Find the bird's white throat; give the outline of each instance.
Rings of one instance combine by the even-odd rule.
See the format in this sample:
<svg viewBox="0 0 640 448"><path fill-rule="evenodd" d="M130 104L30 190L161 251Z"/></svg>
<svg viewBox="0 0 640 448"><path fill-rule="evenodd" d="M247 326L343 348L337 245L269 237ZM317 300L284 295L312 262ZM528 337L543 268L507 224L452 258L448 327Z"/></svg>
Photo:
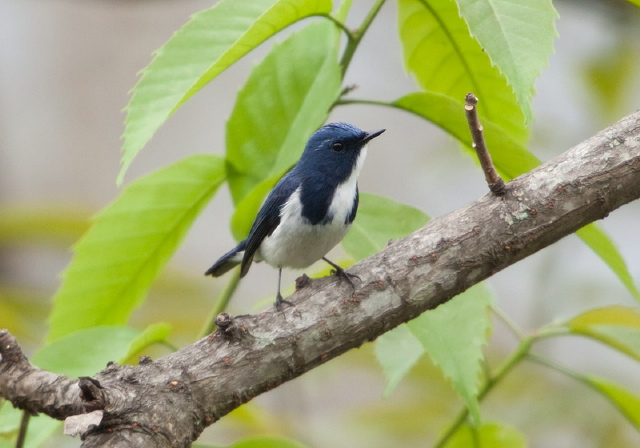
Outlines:
<svg viewBox="0 0 640 448"><path fill-rule="evenodd" d="M359 175L367 155L367 144L361 148L358 158L349 177L343 183L339 184L335 191L328 211L329 215L333 217L333 221L340 222L345 222L351 213Z"/></svg>

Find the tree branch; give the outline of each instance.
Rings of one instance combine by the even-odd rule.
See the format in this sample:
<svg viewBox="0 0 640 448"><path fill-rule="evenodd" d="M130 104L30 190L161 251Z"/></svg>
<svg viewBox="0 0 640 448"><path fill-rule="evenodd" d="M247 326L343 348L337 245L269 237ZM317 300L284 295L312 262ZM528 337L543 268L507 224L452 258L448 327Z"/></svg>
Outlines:
<svg viewBox="0 0 640 448"><path fill-rule="evenodd" d="M392 242L381 252L353 266L349 271L363 279L353 298L350 287L332 277L310 280L290 298L296 305L279 312L272 308L258 315L222 316L220 330L195 343L156 361L146 359L136 367L111 365L92 379L70 380L32 368L22 355L0 346L0 394L19 406L59 418L95 409L105 410L101 425L84 433L84 447L114 447L126 441L127 446L188 447L203 429L243 403L419 315L449 300L462 291L581 228L640 196L640 112L636 112L551 161L508 183L503 197L489 194L447 215L432 220L425 227L406 237ZM60 385L59 395L53 392Z"/></svg>
<svg viewBox="0 0 640 448"><path fill-rule="evenodd" d="M503 180L498 174L494 166L485 142L483 132L483 128L479 120L476 106L478 102L478 98L472 93L468 93L465 97L465 111L472 138L472 145L476 152L486 180L489 187L490 191L499 196L505 194L505 184Z"/></svg>

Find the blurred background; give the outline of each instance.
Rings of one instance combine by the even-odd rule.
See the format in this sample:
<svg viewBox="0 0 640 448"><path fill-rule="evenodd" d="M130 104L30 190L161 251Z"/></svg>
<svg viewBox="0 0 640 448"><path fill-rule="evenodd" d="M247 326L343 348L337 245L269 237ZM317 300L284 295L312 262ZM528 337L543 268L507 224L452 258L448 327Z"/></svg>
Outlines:
<svg viewBox="0 0 640 448"><path fill-rule="evenodd" d="M51 298L60 283L60 275L71 258L71 246L87 227L89 217L119 196L115 181L118 172L125 106L139 70L149 63L153 51L163 45L191 14L214 4L214 0L97 0L81 2L66 0L1 0L0 5L0 327L12 330L30 356L42 342ZM268 433L288 436L314 447L424 447L432 441L463 405L435 367L425 359L389 398L382 398L385 381L368 344L260 397L206 430L199 441L220 445L228 444L247 434ZM537 83L530 150L544 161L554 157L640 107L640 10L622 1L554 1L560 15L555 51ZM335 109L329 121L348 121L366 130L386 128L387 132L372 144L360 182L360 190L383 195L417 207L431 216L443 215L487 193L482 173L444 132L412 115L381 107L350 105ZM604 399L580 385L531 363L517 368L483 403L483 417L507 422L525 433L533 447L640 447L640 435ZM589 308L613 304L638 305L605 264L573 235L489 279L500 307L525 330L533 330L551 321L568 318ZM228 190L222 188L199 218L131 324L141 327L158 320L172 323L171 343L180 346L193 342L225 279L204 278L203 272L234 244L228 227L232 211ZM126 183L193 153L224 153L224 129L238 90L253 67L270 47L268 42L217 78L173 115L138 156L126 176ZM418 88L405 73L397 33L395 3L386 3L354 59L345 83L359 86L350 97L391 101ZM613 379L640 395L639 364L587 339L548 340L536 349L573 368ZM601 223L618 246L636 283L640 283L640 202L620 208ZM263 264L254 266L230 305L230 313L256 312L272 300L277 271ZM493 366L514 348L516 341L498 320L486 355ZM348 23L358 25L373 2L355 0ZM46 446L78 446L80 442L59 435ZM282 279L291 284L300 273L288 271ZM168 349L158 347L153 356L165 355Z"/></svg>

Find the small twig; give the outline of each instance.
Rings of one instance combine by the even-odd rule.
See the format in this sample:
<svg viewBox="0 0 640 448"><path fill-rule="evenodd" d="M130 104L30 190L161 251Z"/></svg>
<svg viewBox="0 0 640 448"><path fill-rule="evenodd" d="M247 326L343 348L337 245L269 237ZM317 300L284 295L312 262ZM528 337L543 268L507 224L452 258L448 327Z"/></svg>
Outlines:
<svg viewBox="0 0 640 448"><path fill-rule="evenodd" d="M473 147L476 151L482 168L485 174L485 178L492 193L499 196L504 195L506 191L505 184L503 180L498 174L494 166L485 143L483 132L483 128L479 121L476 106L478 102L478 98L472 93L468 93L465 98L465 114L467 118L472 137Z"/></svg>
<svg viewBox="0 0 640 448"><path fill-rule="evenodd" d="M30 412L25 410L24 412L23 410L20 426L18 435L15 447L18 448L23 448L26 437L28 426L29 421L31 416Z"/></svg>
<svg viewBox="0 0 640 448"><path fill-rule="evenodd" d="M344 87L341 92L340 97L346 96L347 95L358 88L358 85L356 84L349 84Z"/></svg>
<svg viewBox="0 0 640 448"><path fill-rule="evenodd" d="M352 32L352 34L347 44L341 59L340 64L342 68L342 79L343 79L357 48L365 34L386 0L376 0L375 4L370 10L358 29Z"/></svg>
<svg viewBox="0 0 640 448"><path fill-rule="evenodd" d="M508 328L519 340L526 339L527 335L510 317L497 306L493 305L491 309L493 312Z"/></svg>

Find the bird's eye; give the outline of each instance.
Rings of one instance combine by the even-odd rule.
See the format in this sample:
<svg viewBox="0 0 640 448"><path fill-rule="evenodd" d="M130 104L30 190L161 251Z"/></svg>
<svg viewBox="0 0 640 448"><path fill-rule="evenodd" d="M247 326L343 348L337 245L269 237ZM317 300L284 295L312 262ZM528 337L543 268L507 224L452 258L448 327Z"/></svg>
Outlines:
<svg viewBox="0 0 640 448"><path fill-rule="evenodd" d="M342 143L338 142L337 142L333 144L332 149L337 152L340 152L344 150L344 146Z"/></svg>

